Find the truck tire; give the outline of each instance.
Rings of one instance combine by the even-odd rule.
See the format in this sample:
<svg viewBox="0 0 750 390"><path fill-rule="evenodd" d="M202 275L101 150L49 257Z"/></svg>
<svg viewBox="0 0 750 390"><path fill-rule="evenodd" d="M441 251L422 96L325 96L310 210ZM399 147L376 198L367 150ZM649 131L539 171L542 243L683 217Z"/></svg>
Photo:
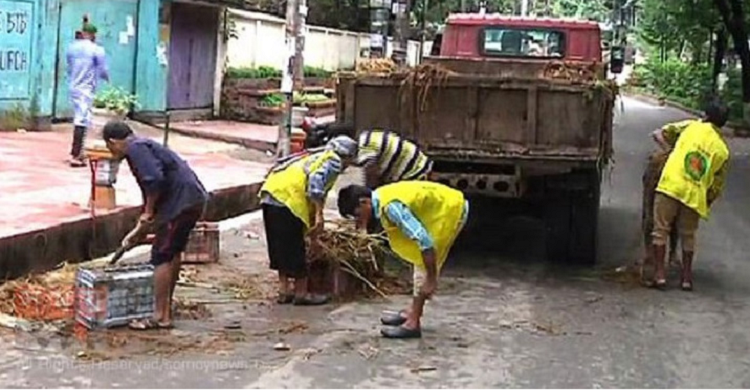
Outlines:
<svg viewBox="0 0 750 390"><path fill-rule="evenodd" d="M548 258L553 261L560 261L584 265L593 265L596 261L597 255L598 217L600 193L600 187L598 175L589 175L587 190L574 190L559 192L545 203L545 219L547 231L546 244Z"/></svg>

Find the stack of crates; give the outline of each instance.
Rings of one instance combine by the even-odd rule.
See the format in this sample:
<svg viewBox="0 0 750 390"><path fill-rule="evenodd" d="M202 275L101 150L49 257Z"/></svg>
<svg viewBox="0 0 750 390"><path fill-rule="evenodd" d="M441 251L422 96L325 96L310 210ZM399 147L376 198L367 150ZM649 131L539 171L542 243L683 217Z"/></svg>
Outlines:
<svg viewBox="0 0 750 390"><path fill-rule="evenodd" d="M201 264L212 263L218 263L220 255L220 233L218 224L210 222L198 222L192 231L186 248L182 255L182 262L187 263L197 263Z"/></svg>
<svg viewBox="0 0 750 390"><path fill-rule="evenodd" d="M82 268L77 271L75 289L75 320L89 329L108 328L125 325L132 321L147 318L152 318L155 310L154 289L154 268L149 264L136 264L138 265L91 269Z"/></svg>

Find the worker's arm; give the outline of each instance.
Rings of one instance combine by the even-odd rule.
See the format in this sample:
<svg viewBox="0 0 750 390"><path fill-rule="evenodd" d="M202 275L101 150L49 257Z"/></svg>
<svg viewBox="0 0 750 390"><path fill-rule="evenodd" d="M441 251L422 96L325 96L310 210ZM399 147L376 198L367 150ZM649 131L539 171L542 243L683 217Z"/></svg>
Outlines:
<svg viewBox="0 0 750 390"><path fill-rule="evenodd" d="M686 127L694 121L692 120L687 120L685 121L670 123L652 132L652 136L655 142L659 145L662 150L669 151L674 147L680 134L682 133Z"/></svg>
<svg viewBox="0 0 750 390"><path fill-rule="evenodd" d="M165 180L163 164L154 154L150 148L145 144L131 143L128 148L128 162L133 165L132 170L137 177L137 180L145 198L143 214L141 220L148 221L152 219L155 213L155 207L163 191Z"/></svg>
<svg viewBox="0 0 750 390"><path fill-rule="evenodd" d="M104 48L99 47L95 54L94 59L95 60L97 76L102 79L108 82L109 80L109 71L106 58L106 54Z"/></svg>
<svg viewBox="0 0 750 390"><path fill-rule="evenodd" d="M336 158L331 158L326 161L316 170L309 173L307 193L309 199L313 205L314 225L312 231L316 233L322 229L324 224L324 218L323 214L327 192L326 189L331 187L342 171L342 164L340 160Z"/></svg>
<svg viewBox="0 0 750 390"><path fill-rule="evenodd" d="M728 168L729 161L728 160L716 171L713 182L707 193L707 200L709 207L722 195L725 185Z"/></svg>
<svg viewBox="0 0 750 390"><path fill-rule="evenodd" d="M421 251L425 268L427 272L427 280L423 287L422 293L427 296L431 296L437 286L437 264L433 239L422 223L417 219L407 206L400 202L395 201L388 204L385 208L385 213L388 220L399 228L402 233L417 243Z"/></svg>

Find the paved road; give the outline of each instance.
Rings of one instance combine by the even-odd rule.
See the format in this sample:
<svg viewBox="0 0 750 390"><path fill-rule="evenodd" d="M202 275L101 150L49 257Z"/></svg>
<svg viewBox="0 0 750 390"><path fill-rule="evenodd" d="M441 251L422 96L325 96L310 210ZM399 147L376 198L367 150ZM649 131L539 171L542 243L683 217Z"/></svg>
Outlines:
<svg viewBox="0 0 750 390"><path fill-rule="evenodd" d="M171 357L172 364L158 363L156 369L126 361L117 368L71 364L62 352L50 348L28 353L9 344L0 366L0 385L18 387L113 386L289 388L310 387L654 387L750 387L748 320L750 311L747 306L750 241L745 238L750 217L746 204L750 196L747 180L749 141L730 139L734 158L727 193L716 208L712 220L701 227L696 268L696 292L686 294L674 288L662 293L602 279L600 271L631 263L641 255L639 226L640 178L645 158L651 147L647 132L668 121L684 118L680 112L627 99L616 120L616 163L605 186L601 218L601 270L561 268L542 260L541 228L525 220L512 221L496 237L502 247L490 253L456 252L435 299L427 309L424 340L405 342L379 339L377 320L380 310L407 303L408 297L396 297L392 303L366 302L322 309L286 310L265 306L243 307L248 327L260 320L279 323L292 317L308 320L309 330L299 335L248 336L225 358L193 352ZM228 232L223 245L240 253L239 259L262 255L262 240L250 241ZM281 337L293 345L293 353L275 353L270 347ZM196 358L212 366L196 369ZM50 358L64 363L49 370ZM257 229L257 220L244 229ZM194 363L178 367L186 359Z"/></svg>

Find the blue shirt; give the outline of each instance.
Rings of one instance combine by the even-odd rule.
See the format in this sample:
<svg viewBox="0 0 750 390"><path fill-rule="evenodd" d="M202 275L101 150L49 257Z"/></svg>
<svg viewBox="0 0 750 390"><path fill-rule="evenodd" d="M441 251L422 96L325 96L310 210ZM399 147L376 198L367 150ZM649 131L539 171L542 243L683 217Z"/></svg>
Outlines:
<svg viewBox="0 0 750 390"><path fill-rule="evenodd" d="M66 53L69 87L71 91L78 91L82 89L93 92L96 88L97 80L100 78L104 79L108 78L108 70L106 62L104 49L100 46L88 39L79 39L71 43Z"/></svg>
<svg viewBox="0 0 750 390"><path fill-rule="evenodd" d="M158 222L168 222L179 216L182 212L190 208L205 204L208 199L208 193L192 169L173 151L150 139L144 138L133 138L128 144L125 157L131 169L142 192L145 201L146 196L159 194L155 207L156 218Z"/></svg>
<svg viewBox="0 0 750 390"><path fill-rule="evenodd" d="M318 201L324 201L327 195L326 190L337 178L343 170L340 159L332 158L325 161L317 170L309 172L308 176L307 195L311 200ZM268 193L264 193L260 203L284 207L286 206L274 198Z"/></svg>
<svg viewBox="0 0 750 390"><path fill-rule="evenodd" d="M397 201L391 201L385 208L386 218L400 229L402 233L411 239L417 242L421 251L425 251L434 247L434 240L421 222L404 203ZM375 219L380 219L379 210L380 201L375 191L371 194L372 207ZM468 201L465 201L462 216L461 229L465 224L468 217L469 207Z"/></svg>

